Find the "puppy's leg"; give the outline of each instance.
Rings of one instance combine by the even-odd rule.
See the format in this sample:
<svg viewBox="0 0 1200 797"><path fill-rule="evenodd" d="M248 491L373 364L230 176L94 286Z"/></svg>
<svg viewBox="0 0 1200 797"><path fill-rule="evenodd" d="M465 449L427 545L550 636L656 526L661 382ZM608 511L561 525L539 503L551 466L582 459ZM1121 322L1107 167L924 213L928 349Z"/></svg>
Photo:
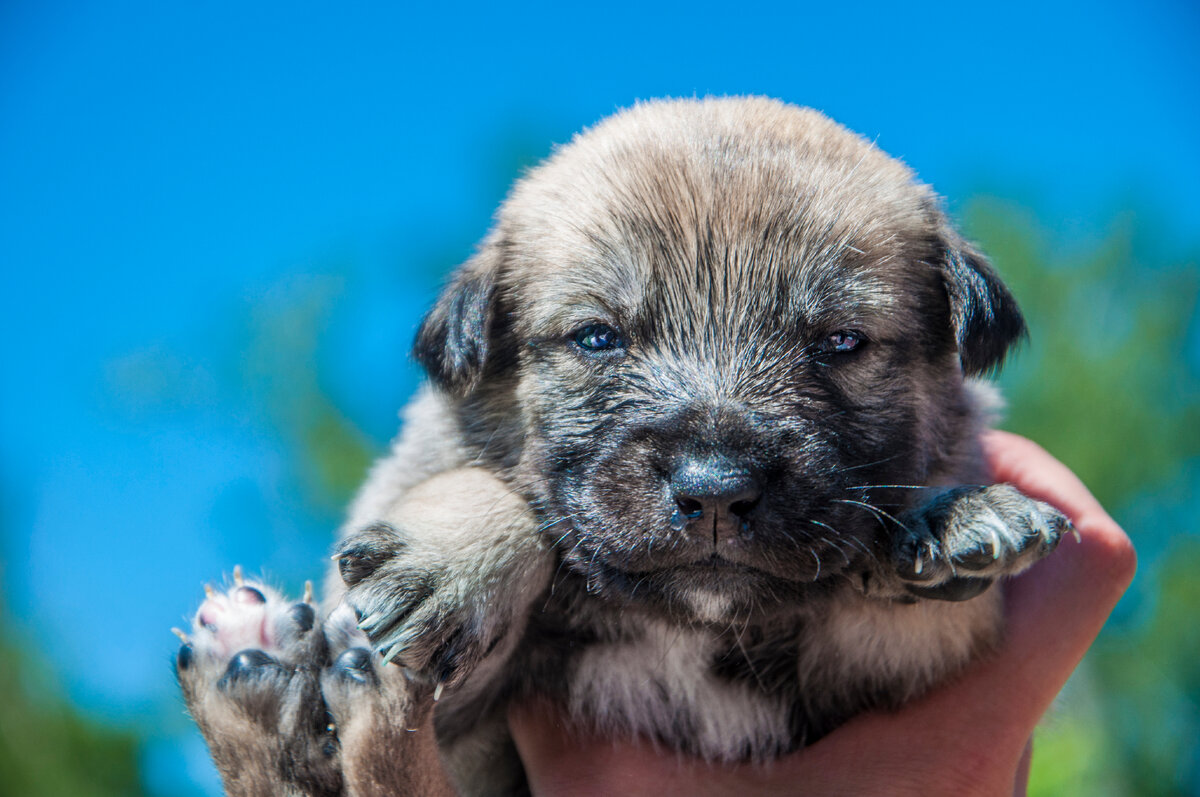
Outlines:
<svg viewBox="0 0 1200 797"><path fill-rule="evenodd" d="M286 795L326 797L343 793L336 740L320 692L319 673L329 660L328 646L309 593L304 601L292 603L264 585L243 580L239 570L235 569L235 584L225 592L211 590L194 619L176 658L176 670L189 710L203 732L229 795L251 797Z"/></svg>
<svg viewBox="0 0 1200 797"><path fill-rule="evenodd" d="M356 618L349 606L343 603L328 618L326 629L331 640L342 638L357 644L345 648L321 674L321 689L337 729L346 794L352 797L389 797L393 795L449 796L455 794L445 775L438 753L432 721L432 700L429 690L411 683L399 666L383 664L379 655L369 650L367 640L355 626Z"/></svg>
<svg viewBox="0 0 1200 797"><path fill-rule="evenodd" d="M963 486L942 492L924 505L902 515L891 549L881 559L889 563L892 570L878 574L875 590L938 600L965 600L980 594L998 577L1015 575L1055 549L1062 535L1074 530L1068 518L1049 505L1026 496L1009 485Z"/></svg>
<svg viewBox="0 0 1200 797"><path fill-rule="evenodd" d="M437 695L462 686L467 677L494 673L506 659L523 630L531 604L548 587L554 558L523 498L489 472L476 468L464 468L437 475L413 488L386 519L349 534L337 548L338 569L348 589L344 600L362 617L359 624L386 662L394 661L419 678L424 677Z"/></svg>

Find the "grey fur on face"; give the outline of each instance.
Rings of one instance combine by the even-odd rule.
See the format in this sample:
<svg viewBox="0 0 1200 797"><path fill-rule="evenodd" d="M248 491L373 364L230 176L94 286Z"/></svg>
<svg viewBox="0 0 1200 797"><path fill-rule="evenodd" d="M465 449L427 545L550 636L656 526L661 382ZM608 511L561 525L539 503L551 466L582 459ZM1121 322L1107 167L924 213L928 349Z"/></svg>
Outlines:
<svg viewBox="0 0 1200 797"><path fill-rule="evenodd" d="M414 352L432 380L411 407L391 455L376 466L350 512L327 587L329 658L317 664L338 728L393 728L432 700L442 758L463 793L520 794L525 782L503 718L511 700L552 699L576 720L615 735L644 734L680 751L715 760L769 759L816 739L859 711L898 705L961 669L998 639L1001 616L996 579L1019 572L1052 549L1069 525L1060 513L1005 486L988 486L977 441L992 408L987 388L973 379L997 368L1025 328L1015 302L983 258L953 231L931 191L902 164L815 112L764 99L646 102L587 130L516 185L475 256L458 270L422 325ZM348 792L370 794L391 745L361 733L338 736ZM212 745L223 738L216 701L201 701L207 683L193 666L180 674ZM425 777L439 765L424 755L404 775Z"/></svg>
<svg viewBox="0 0 1200 797"><path fill-rule="evenodd" d="M780 606L760 597L857 567L888 530L877 518L906 511L922 486L957 477L974 437L971 400L961 376L993 369L1025 328L1013 301L983 260L950 229L933 196L903 165L816 113L760 99L639 105L583 135L519 184L501 211L496 229L424 323L416 352L437 382L460 401L483 455L527 488L548 523L564 517L564 557L601 589L687 611L677 598L696 581L724 593L734 614ZM700 474L744 492L717 500L686 496ZM586 350L575 338L581 331L607 329L615 346Z"/></svg>

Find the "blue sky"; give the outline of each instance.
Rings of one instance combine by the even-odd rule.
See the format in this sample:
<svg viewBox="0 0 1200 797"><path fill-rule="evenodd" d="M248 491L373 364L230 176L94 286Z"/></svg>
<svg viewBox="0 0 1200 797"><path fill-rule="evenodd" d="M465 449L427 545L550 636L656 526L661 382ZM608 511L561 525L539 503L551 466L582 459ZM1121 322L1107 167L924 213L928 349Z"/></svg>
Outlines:
<svg viewBox="0 0 1200 797"><path fill-rule="evenodd" d="M907 161L956 208L982 190L1031 205L1042 225L1066 245L1095 240L1130 202L1152 211L1166 243L1195 244L1200 226L1200 10L1185 2L834 4L463 4L410 9L398 4L131 2L69 3L11 0L0 7L0 257L7 289L0 293L4 366L0 372L0 449L5 599L80 703L102 716L161 727L166 751L150 752L151 770L178 771L169 741L187 728L171 695L168 628L195 604L200 586L237 563L266 567L288 584L318 571L337 513L300 496L277 431L267 421L262 398L238 379L242 346L264 308L312 295L328 304L328 326L317 351L324 388L379 448L416 376L405 352L416 322L437 287L436 270L466 256L504 192L514 142L539 153L636 98L754 92L820 108Z"/></svg>

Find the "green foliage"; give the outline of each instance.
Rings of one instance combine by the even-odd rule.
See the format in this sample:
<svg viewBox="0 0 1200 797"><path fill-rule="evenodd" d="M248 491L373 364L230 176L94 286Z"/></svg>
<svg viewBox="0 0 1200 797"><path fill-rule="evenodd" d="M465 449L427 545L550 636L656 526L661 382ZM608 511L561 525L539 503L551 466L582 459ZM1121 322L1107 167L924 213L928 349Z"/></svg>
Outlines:
<svg viewBox="0 0 1200 797"><path fill-rule="evenodd" d="M992 201L979 201L967 212L967 227L998 266L1027 314L1032 340L1005 371L1001 381L1010 407L1005 426L1038 441L1075 470L1130 534L1141 553L1142 565L1133 589L1087 657L1081 671L1038 734L1030 790L1031 795L1179 795L1200 793L1200 626L1194 617L1200 604L1200 520L1190 508L1200 456L1200 368L1186 341L1195 317L1200 281L1194 262L1178 265L1159 262L1128 221L1119 223L1102 246L1073 257L1056 256L1045 237L1021 210Z"/></svg>
<svg viewBox="0 0 1200 797"><path fill-rule="evenodd" d="M332 515L338 515L364 477L375 452L366 437L335 404L323 388L316 363L320 339L342 284L336 278L316 278L279 284L265 300L251 308L248 333L249 343L241 359L243 382L291 451L289 459L304 487L300 492Z"/></svg>
<svg viewBox="0 0 1200 797"><path fill-rule="evenodd" d="M0 606L0 693L4 696L0 703L0 794L27 797L98 797L138 795L142 793L138 771L137 738L132 732L109 728L96 721L82 717L58 692L48 676L44 664L32 658L5 621Z"/></svg>
<svg viewBox="0 0 1200 797"><path fill-rule="evenodd" d="M1113 756L1105 763L1137 787L1128 793L1146 797L1200 793L1200 625L1195 620L1200 601L1200 582L1195 575L1200 565L1200 539L1179 539L1169 548L1170 553L1152 573L1154 602L1144 621L1122 632L1104 636L1094 649L1090 659L1104 707L1104 722L1112 737Z"/></svg>
<svg viewBox="0 0 1200 797"><path fill-rule="evenodd" d="M1016 209L981 200L969 211L967 225L992 258L1016 294L1030 325L1031 341L1004 372L1001 382L1010 406L1006 426L1039 441L1075 470L1105 505L1118 508L1139 493L1170 480L1186 460L1200 453L1200 374L1188 361L1184 343L1200 286L1196 269L1144 262L1129 224L1120 224L1105 243L1079 257L1057 258L1039 230Z"/></svg>

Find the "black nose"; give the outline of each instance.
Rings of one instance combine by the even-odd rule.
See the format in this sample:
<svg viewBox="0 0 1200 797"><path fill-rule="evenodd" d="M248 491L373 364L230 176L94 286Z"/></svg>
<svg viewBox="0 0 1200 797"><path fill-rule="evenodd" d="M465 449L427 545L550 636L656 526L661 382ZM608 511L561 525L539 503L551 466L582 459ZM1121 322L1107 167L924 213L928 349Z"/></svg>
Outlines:
<svg viewBox="0 0 1200 797"><path fill-rule="evenodd" d="M762 494L761 485L749 469L728 460L718 458L702 459L688 458L677 464L670 476L670 487L679 513L693 525L707 529L711 526L715 539L737 533L748 515L757 504Z"/></svg>

